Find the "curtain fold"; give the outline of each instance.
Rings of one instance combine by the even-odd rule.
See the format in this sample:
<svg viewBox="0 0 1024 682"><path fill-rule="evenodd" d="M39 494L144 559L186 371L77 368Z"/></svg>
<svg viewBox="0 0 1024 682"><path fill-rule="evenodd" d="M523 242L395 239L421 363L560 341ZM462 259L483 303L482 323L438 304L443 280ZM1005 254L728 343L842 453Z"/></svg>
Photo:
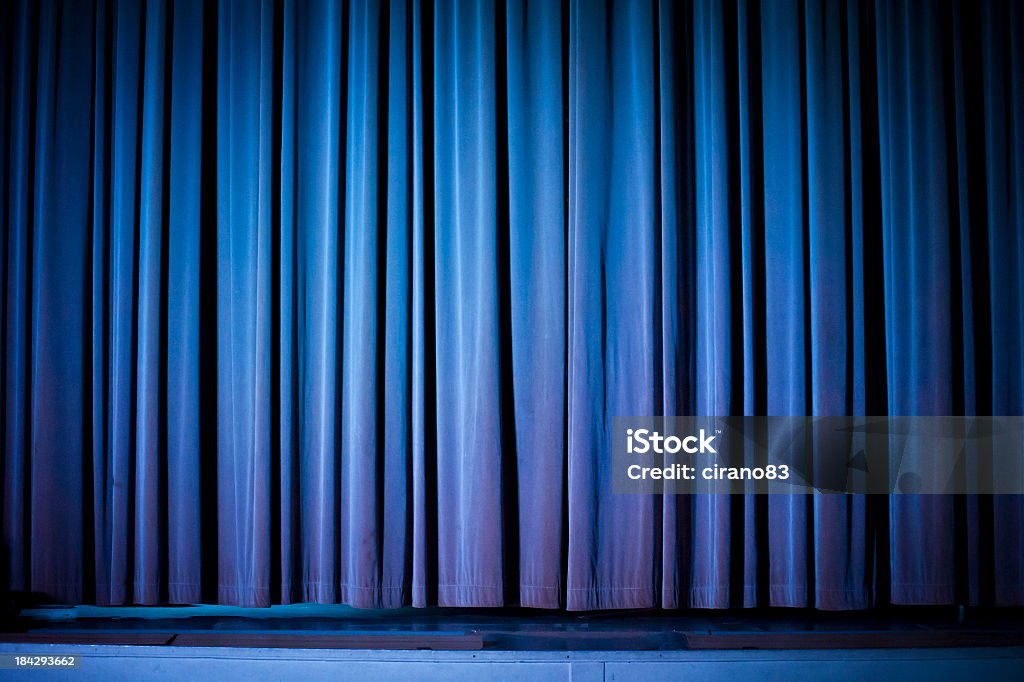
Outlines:
<svg viewBox="0 0 1024 682"><path fill-rule="evenodd" d="M629 1L308 0L15 0L0 8L0 287L3 578L9 588L81 604L344 602L362 607L515 605L575 609L791 606L849 610L888 604L1024 604L1024 502L1020 496L618 495L611 492L613 415L1021 415L1024 403L1024 35L1019 4L833 0Z"/></svg>

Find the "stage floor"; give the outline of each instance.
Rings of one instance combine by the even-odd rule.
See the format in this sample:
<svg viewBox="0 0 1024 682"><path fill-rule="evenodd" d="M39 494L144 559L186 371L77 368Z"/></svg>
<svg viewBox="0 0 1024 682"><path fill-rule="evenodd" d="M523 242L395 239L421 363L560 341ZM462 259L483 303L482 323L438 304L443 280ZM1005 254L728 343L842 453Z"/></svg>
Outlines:
<svg viewBox="0 0 1024 682"><path fill-rule="evenodd" d="M776 680L790 682L795 679L862 680L1017 680L1024 665L1024 648L832 649L801 650L633 651L417 651L203 647L30 644L0 643L0 655L79 655L79 668L42 674L48 679L105 682L155 680L200 680L204 682L247 680L298 680L312 682L343 679L376 682L390 680L442 680L446 682L477 682L481 680L530 680L570 682L652 682L656 680ZM0 670L0 679L42 679L38 670L7 670Z"/></svg>
<svg viewBox="0 0 1024 682"><path fill-rule="evenodd" d="M642 611L575 613L514 609L436 609L364 610L336 605L298 604L259 609L212 606L154 607L58 607L27 609L0 633L0 642L212 647L512 651L636 651L1003 647L1024 646L1024 610L959 610L955 608L909 608L880 611L831 613L805 610L688 611L684 612Z"/></svg>
<svg viewBox="0 0 1024 682"><path fill-rule="evenodd" d="M840 680L887 679L1018 679L1024 666L1024 621L1021 610L890 609L883 612L827 613L806 610L570 613L514 609L409 609L370 612L342 606L294 605L259 609L207 606L167 607L58 607L27 609L0 634L0 660L15 655L78 655L80 668L61 672L76 680L176 680L202 677L203 682L244 679L354 680L439 679L451 682L486 679L595 681L599 680L718 679L730 680L763 679L792 680L794 676ZM0 670L0 677L34 675L34 671Z"/></svg>

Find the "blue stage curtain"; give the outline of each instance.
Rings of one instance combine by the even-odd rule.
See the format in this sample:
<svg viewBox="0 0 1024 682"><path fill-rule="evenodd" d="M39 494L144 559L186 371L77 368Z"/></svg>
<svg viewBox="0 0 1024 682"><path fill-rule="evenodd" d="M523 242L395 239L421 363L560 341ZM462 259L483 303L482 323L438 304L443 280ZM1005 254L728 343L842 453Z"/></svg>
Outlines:
<svg viewBox="0 0 1024 682"><path fill-rule="evenodd" d="M3 583L77 604L342 602L364 607L515 605L568 609L782 606L853 609L880 604L1024 604L1024 503L1020 497L864 496L629 496L610 493L610 417L649 414L891 415L1022 414L1024 397L1024 8L1019 3L822 0L320 1L262 0L11 0L0 9L0 285Z"/></svg>

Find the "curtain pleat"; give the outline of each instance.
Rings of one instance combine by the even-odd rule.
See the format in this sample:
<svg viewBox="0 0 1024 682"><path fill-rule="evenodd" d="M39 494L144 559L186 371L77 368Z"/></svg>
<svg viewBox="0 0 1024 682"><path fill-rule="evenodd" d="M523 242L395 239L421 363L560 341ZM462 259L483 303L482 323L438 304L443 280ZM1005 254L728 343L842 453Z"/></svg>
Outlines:
<svg viewBox="0 0 1024 682"><path fill-rule="evenodd" d="M87 337L84 292L87 275L85 255L88 231L88 189L89 149L78 142L89 137L89 119L78 112L89 110L89 68L92 49L92 33L77 30L90 19L89 7L43 3L39 8L40 38L36 64L35 134L28 267L32 298L27 310L30 359L27 365L28 444L25 466L27 503L34 513L26 520L26 540L33 558L28 579L44 593L75 583L80 574L84 521L81 506L69 511L51 501L79 497L83 472L85 411L85 365L82 351L65 353L64 341L70 337L81 341ZM43 455L59 451L59 459Z"/></svg>
<svg viewBox="0 0 1024 682"><path fill-rule="evenodd" d="M177 604L201 601L200 566L203 554L196 550L196 531L202 521L199 485L202 449L200 431L202 401L200 383L201 310L200 261L201 238L202 108L203 77L201 53L191 48L203 40L203 3L199 0L171 4L165 47L171 54L165 75L164 113L169 132L164 134L166 185L165 272L166 299L161 331L167 367L161 369L166 386L165 417L166 439L165 484L158 475L157 487L164 497L157 503L166 507L166 599ZM159 437L155 448L159 454Z"/></svg>
<svg viewBox="0 0 1024 682"><path fill-rule="evenodd" d="M695 209L693 274L694 292L690 310L695 319L694 340L694 400L691 410L696 414L742 414L743 404L737 404L742 378L735 352L743 347L742 330L733 328L732 302L741 265L736 236L731 228L737 188L731 181L738 170L730 152L728 97L736 88L723 87L731 74L727 65L727 40L732 36L725 17L726 6L714 3L695 3L693 9L694 205ZM691 532L689 555L689 605L699 608L724 608L733 603L730 563L735 540L742 535L738 519L732 519L739 505L723 495L704 495L685 500L689 505ZM739 555L735 560L742 566L746 557Z"/></svg>
<svg viewBox="0 0 1024 682"><path fill-rule="evenodd" d="M1020 415L1024 405L1024 34L1019 4L833 0L631 1L307 0L16 0L0 8L0 288L3 582L75 604L344 602L361 607L516 605L575 609L791 606L841 610L888 604L1024 604L1024 503L1021 496L619 495L612 493L612 416L649 415Z"/></svg>
<svg viewBox="0 0 1024 682"><path fill-rule="evenodd" d="M499 168L507 161L507 189L499 188L499 233L507 230L507 242L499 235L499 276L509 284L498 288L499 304L504 313L501 330L504 344L501 371L502 385L512 389L503 399L503 419L514 426L503 428L503 442L510 453L503 462L505 491L502 504L512 511L518 538L509 537L513 562L518 554L518 565L506 563L507 570L518 571L518 602L524 606L548 607L564 601L561 554L566 534L563 522L565 459L565 359L566 297L550 294L564 290L566 280L565 183L563 160L567 142L567 123L563 120L562 15L558 3L508 2L505 11L505 56L498 56L497 69L506 73L508 91L499 94L499 104L507 108L507 124L498 119L499 135L507 136L506 153L498 145ZM538 551L520 552L520 547L535 547ZM507 200L507 217L502 216L503 202ZM502 41L500 14L498 40Z"/></svg>
<svg viewBox="0 0 1024 682"><path fill-rule="evenodd" d="M269 602L269 516L271 461L271 287L273 99L273 4L269 1L232 0L218 6L216 132L217 157L216 176L216 322L217 400L216 439L218 599L226 603L260 606ZM308 217L306 238L323 252L308 261L298 280L300 310L307 309L320 333L309 340L310 382L301 388L299 408L316 414L318 427L304 435L300 418L300 438L309 456L308 477L314 481L307 493L312 530L328 528L326 533L312 533L307 548L314 581L318 569L332 570L336 544L333 496L333 457L325 457L325 449L333 453L333 416L333 391L324 390L325 383L333 386L334 353L324 353L326 327L332 326L334 291L323 282L335 272L335 231L325 226L336 222L336 204L330 191L336 191L336 168L325 164L306 186L324 183L324 196ZM333 583L320 593L314 590L322 584L311 581L312 599L334 600ZM329 119L326 139L331 140Z"/></svg>
<svg viewBox="0 0 1024 682"><path fill-rule="evenodd" d="M971 141L984 146L986 196L972 198L986 205L988 247L989 287L991 296L992 414L1018 414L1024 411L1024 354L1020 351L1024 340L1024 182L1024 97L1013 79L1024 76L1024 43L1020 33L1024 26L1024 10L1013 4L1004 8L995 3L986 3L981 10L980 30L992 38L985 43L980 59L984 75L981 84L984 107L984 138ZM1024 518L1024 500L1018 496L996 496L992 502L993 541L995 576L992 598L1000 605L1018 604L1024 599L1024 543L1019 542Z"/></svg>

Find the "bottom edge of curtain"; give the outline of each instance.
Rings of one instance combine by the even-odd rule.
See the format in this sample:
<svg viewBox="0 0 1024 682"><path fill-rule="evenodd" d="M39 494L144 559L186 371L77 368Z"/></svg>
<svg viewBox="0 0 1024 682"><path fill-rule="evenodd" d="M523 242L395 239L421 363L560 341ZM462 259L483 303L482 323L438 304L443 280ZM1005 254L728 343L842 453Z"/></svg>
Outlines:
<svg viewBox="0 0 1024 682"><path fill-rule="evenodd" d="M503 587L498 586L491 586L444 584L438 586L437 603L438 607L505 607Z"/></svg>

